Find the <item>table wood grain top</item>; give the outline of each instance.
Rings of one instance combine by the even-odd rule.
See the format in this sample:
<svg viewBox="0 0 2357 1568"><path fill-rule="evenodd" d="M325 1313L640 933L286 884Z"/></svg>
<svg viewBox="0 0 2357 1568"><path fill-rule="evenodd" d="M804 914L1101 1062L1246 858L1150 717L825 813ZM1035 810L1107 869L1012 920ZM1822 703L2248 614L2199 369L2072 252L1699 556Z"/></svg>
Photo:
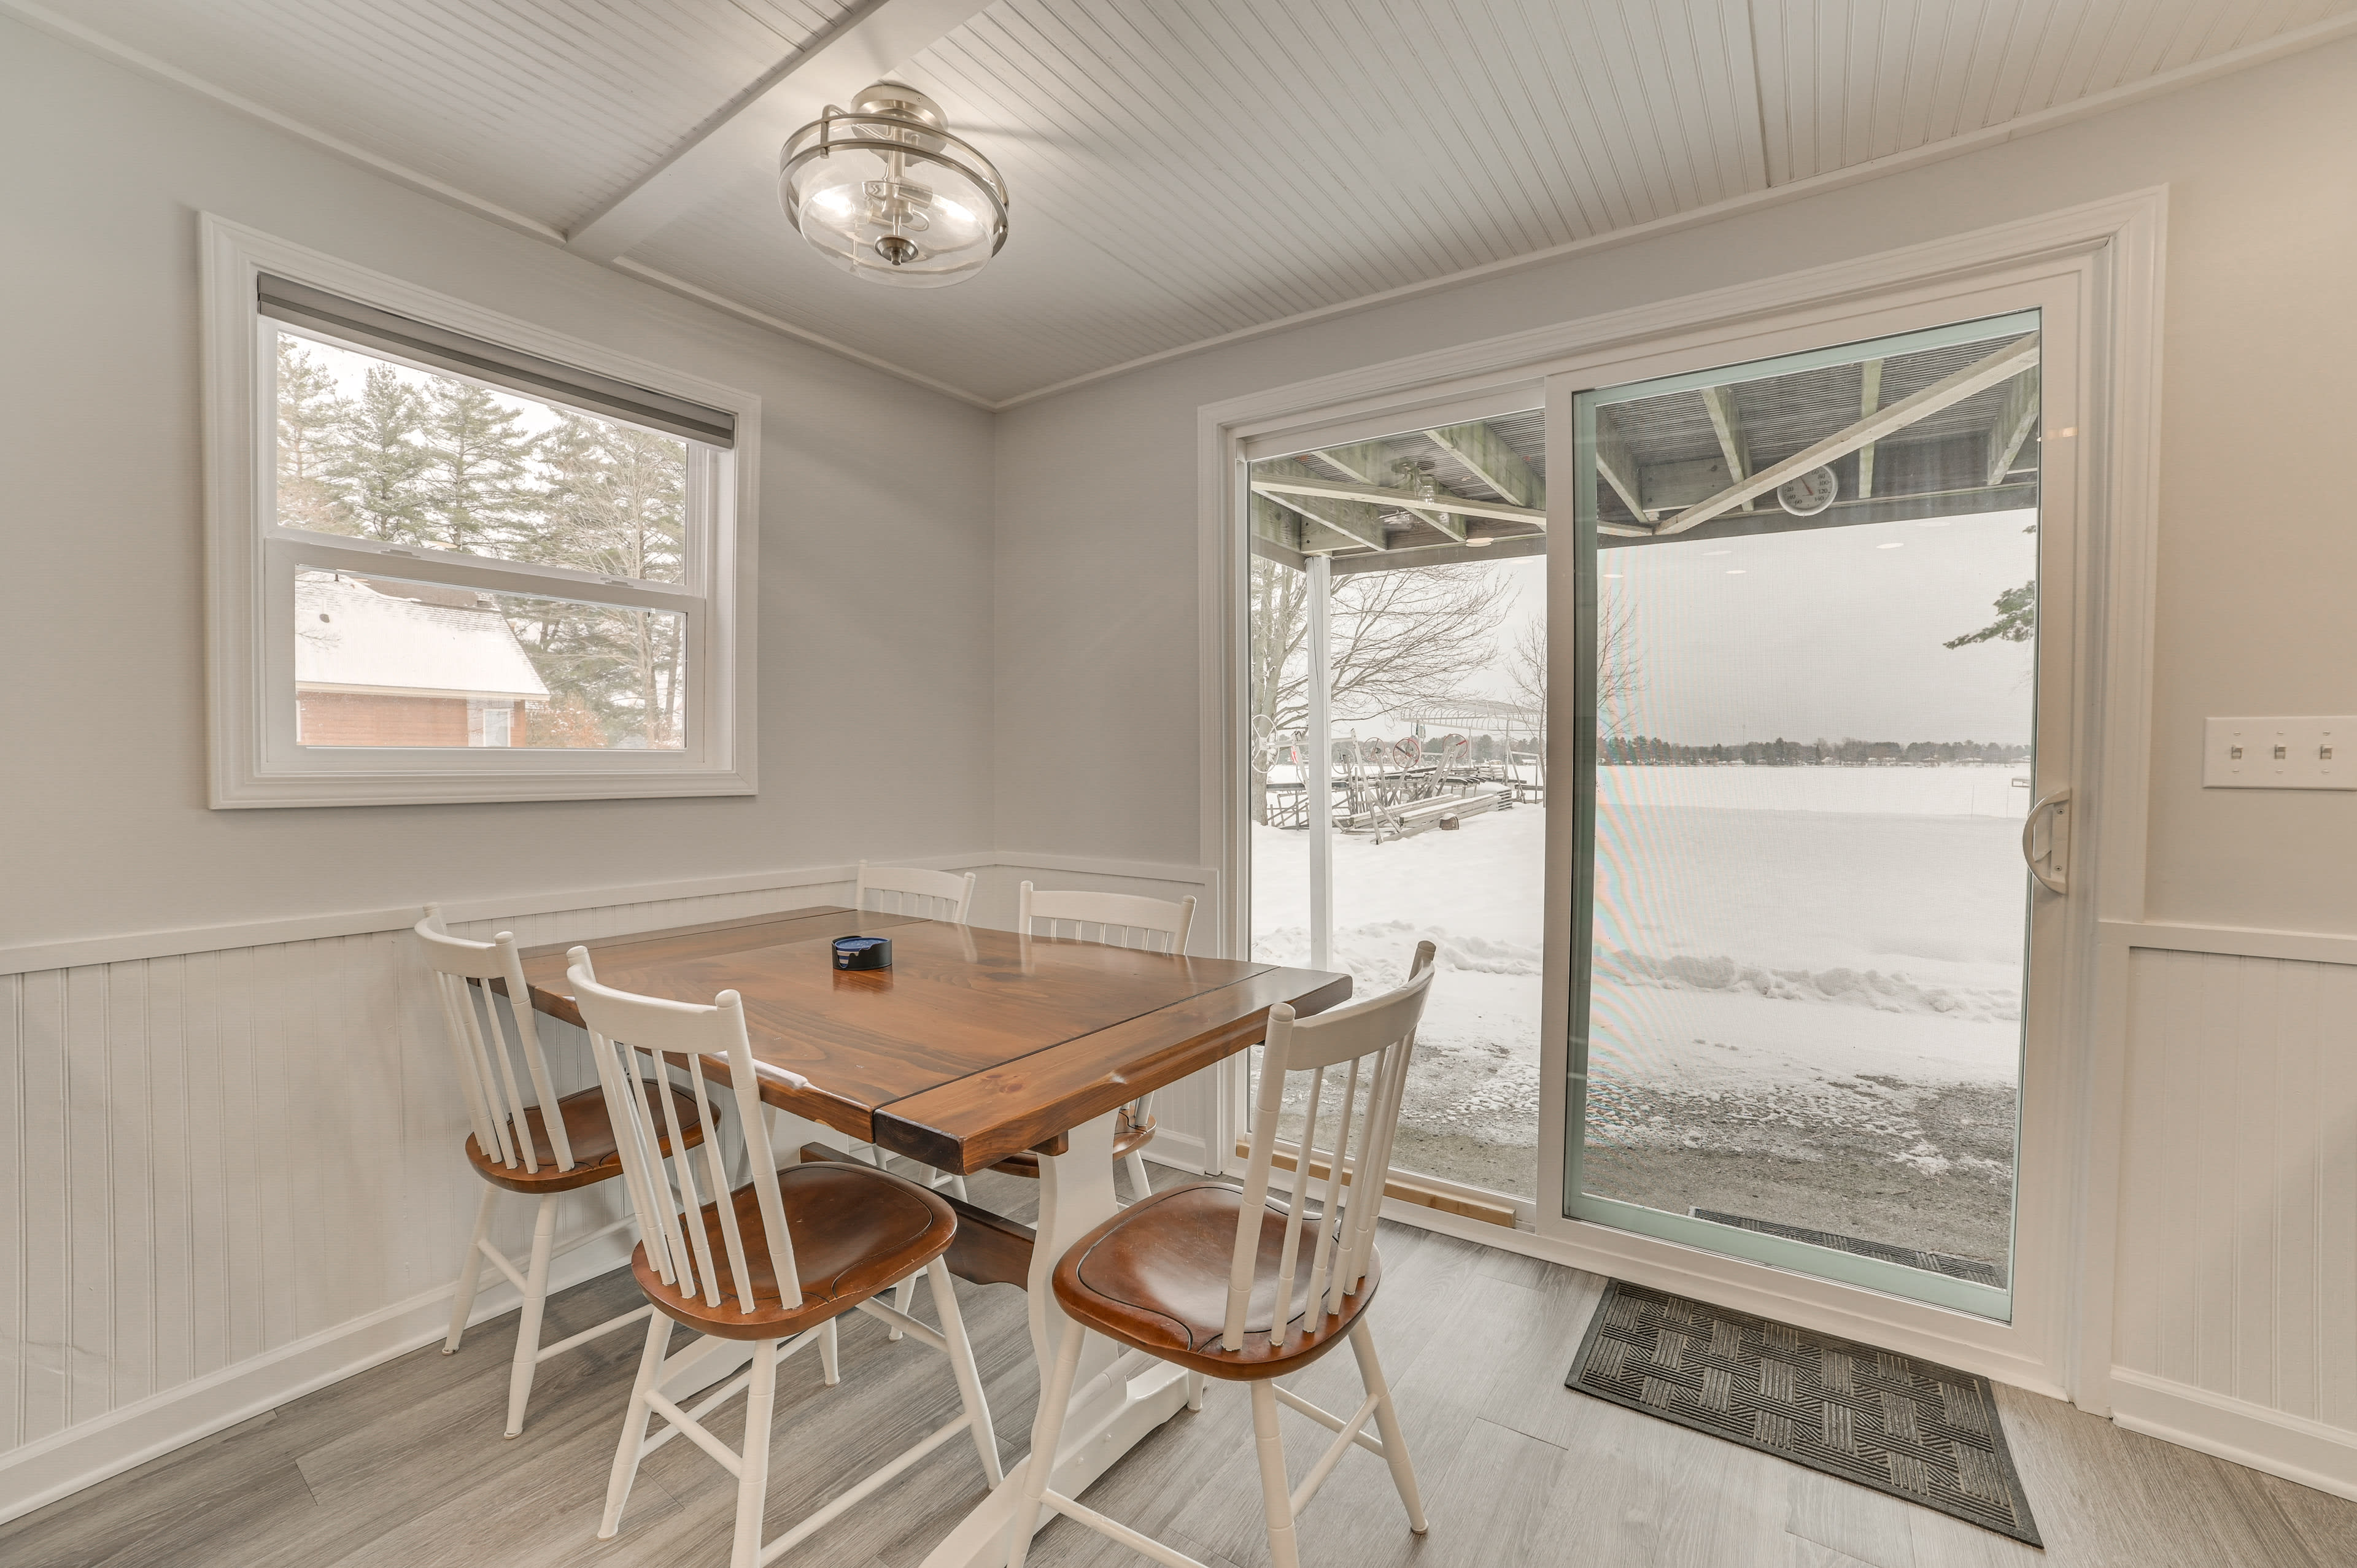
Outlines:
<svg viewBox="0 0 2357 1568"><path fill-rule="evenodd" d="M1069 1129L1263 1039L1268 1008L1286 1002L1306 1016L1348 999L1350 977L1243 961L1180 957L832 907L588 942L598 978L608 985L668 999L708 1004L724 989L740 993L757 1063L802 1074L808 1088L764 1075L763 1100L945 1170L972 1173L1022 1149L1050 1144ZM562 945L526 950L525 972L535 1009L578 1025ZM880 972L835 972L829 943L853 933L891 938L895 967Z"/></svg>

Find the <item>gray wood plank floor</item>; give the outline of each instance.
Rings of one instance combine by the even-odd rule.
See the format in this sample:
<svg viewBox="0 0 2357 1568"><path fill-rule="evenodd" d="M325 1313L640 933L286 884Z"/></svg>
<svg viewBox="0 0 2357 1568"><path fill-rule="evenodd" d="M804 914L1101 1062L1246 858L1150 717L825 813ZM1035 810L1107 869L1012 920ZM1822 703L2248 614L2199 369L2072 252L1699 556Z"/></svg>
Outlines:
<svg viewBox="0 0 2357 1568"><path fill-rule="evenodd" d="M1384 1228L1385 1282L1372 1318L1426 1495L1431 1535L1411 1537L1381 1462L1352 1454L1303 1517L1304 1562L1315 1568L1480 1568L1511 1563L1684 1568L2339 1568L2357 1561L2357 1506L2123 1431L2060 1402L1999 1389L2008 1436L2050 1550L2044 1554L1932 1512L1561 1387L1602 1284L1597 1277L1404 1227ZM565 1563L655 1568L726 1563L734 1489L719 1468L687 1443L670 1444L644 1466L618 1540L593 1537L640 1336L627 1330L544 1365L522 1438L500 1436L513 1316L478 1326L452 1358L431 1347L292 1403L0 1528L0 1562L16 1568L549 1568ZM843 1383L826 1391L811 1358L788 1363L780 1379L769 1522L775 1533L956 1409L944 1362L856 1315L843 1326ZM1265 1563L1248 1408L1241 1389L1214 1384L1203 1412L1172 1420L1090 1491L1091 1503L1221 1568ZM955 1444L783 1560L793 1568L912 1568L984 1491L969 1446ZM1024 1451L1037 1395L1020 1291L960 1287L1006 1456ZM565 1293L548 1310L552 1340L636 1304L635 1287L619 1272ZM1061 1520L1045 1530L1031 1560L1044 1568L1091 1568L1141 1561ZM1296 1385L1329 1410L1356 1405L1356 1376L1348 1355L1326 1359ZM1033 1183L982 1176L974 1198L1016 1215L1037 1201ZM1323 1433L1286 1417L1296 1481L1322 1448Z"/></svg>

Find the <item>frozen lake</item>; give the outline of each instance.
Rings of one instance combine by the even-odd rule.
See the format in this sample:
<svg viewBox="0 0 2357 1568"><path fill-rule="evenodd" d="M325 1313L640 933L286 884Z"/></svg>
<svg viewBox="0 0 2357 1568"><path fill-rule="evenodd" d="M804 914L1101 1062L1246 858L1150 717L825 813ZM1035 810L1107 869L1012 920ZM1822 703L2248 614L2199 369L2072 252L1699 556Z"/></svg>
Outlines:
<svg viewBox="0 0 2357 1568"><path fill-rule="evenodd" d="M1597 957L1591 1053L1590 1189L1672 1209L1715 1208L2000 1261L2009 1208L2026 881L2017 844L2028 794L2017 767L1929 768L1610 768L1599 779ZM1417 939L1436 941L1443 971L1430 1001L1401 1133L1401 1164L1527 1197L1534 1190L1544 813L1525 805L1395 843L1335 836L1335 961L1368 993L1399 983ZM1254 833L1255 955L1308 963L1308 834L1260 827Z"/></svg>

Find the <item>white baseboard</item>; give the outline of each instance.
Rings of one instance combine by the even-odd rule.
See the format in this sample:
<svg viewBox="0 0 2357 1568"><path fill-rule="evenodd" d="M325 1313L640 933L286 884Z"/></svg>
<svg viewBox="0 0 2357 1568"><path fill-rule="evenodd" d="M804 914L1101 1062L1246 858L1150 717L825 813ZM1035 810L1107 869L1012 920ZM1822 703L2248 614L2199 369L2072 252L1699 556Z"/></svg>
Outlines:
<svg viewBox="0 0 2357 1568"><path fill-rule="evenodd" d="M350 1376L439 1340L446 1335L454 1282L148 1397L0 1455L0 1524ZM552 1293L612 1271L629 1260L625 1237L595 1240L553 1261ZM512 1286L500 1280L496 1290L484 1287L469 1322L479 1323L515 1309L520 1297ZM500 1420L500 1410L486 1406L485 1420Z"/></svg>
<svg viewBox="0 0 2357 1568"><path fill-rule="evenodd" d="M2139 1371L2115 1366L2111 1372L2113 1419L2122 1427L2339 1497L2357 1500L2357 1433Z"/></svg>

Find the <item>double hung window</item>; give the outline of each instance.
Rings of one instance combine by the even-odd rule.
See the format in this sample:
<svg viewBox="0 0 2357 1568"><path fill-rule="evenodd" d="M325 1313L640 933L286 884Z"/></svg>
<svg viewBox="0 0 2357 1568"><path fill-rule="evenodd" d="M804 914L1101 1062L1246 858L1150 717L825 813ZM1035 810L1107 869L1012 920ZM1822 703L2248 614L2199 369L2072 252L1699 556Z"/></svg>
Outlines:
<svg viewBox="0 0 2357 1568"><path fill-rule="evenodd" d="M759 402L210 220L207 224L212 458L213 804L241 806L732 793L750 791L751 462Z"/></svg>

